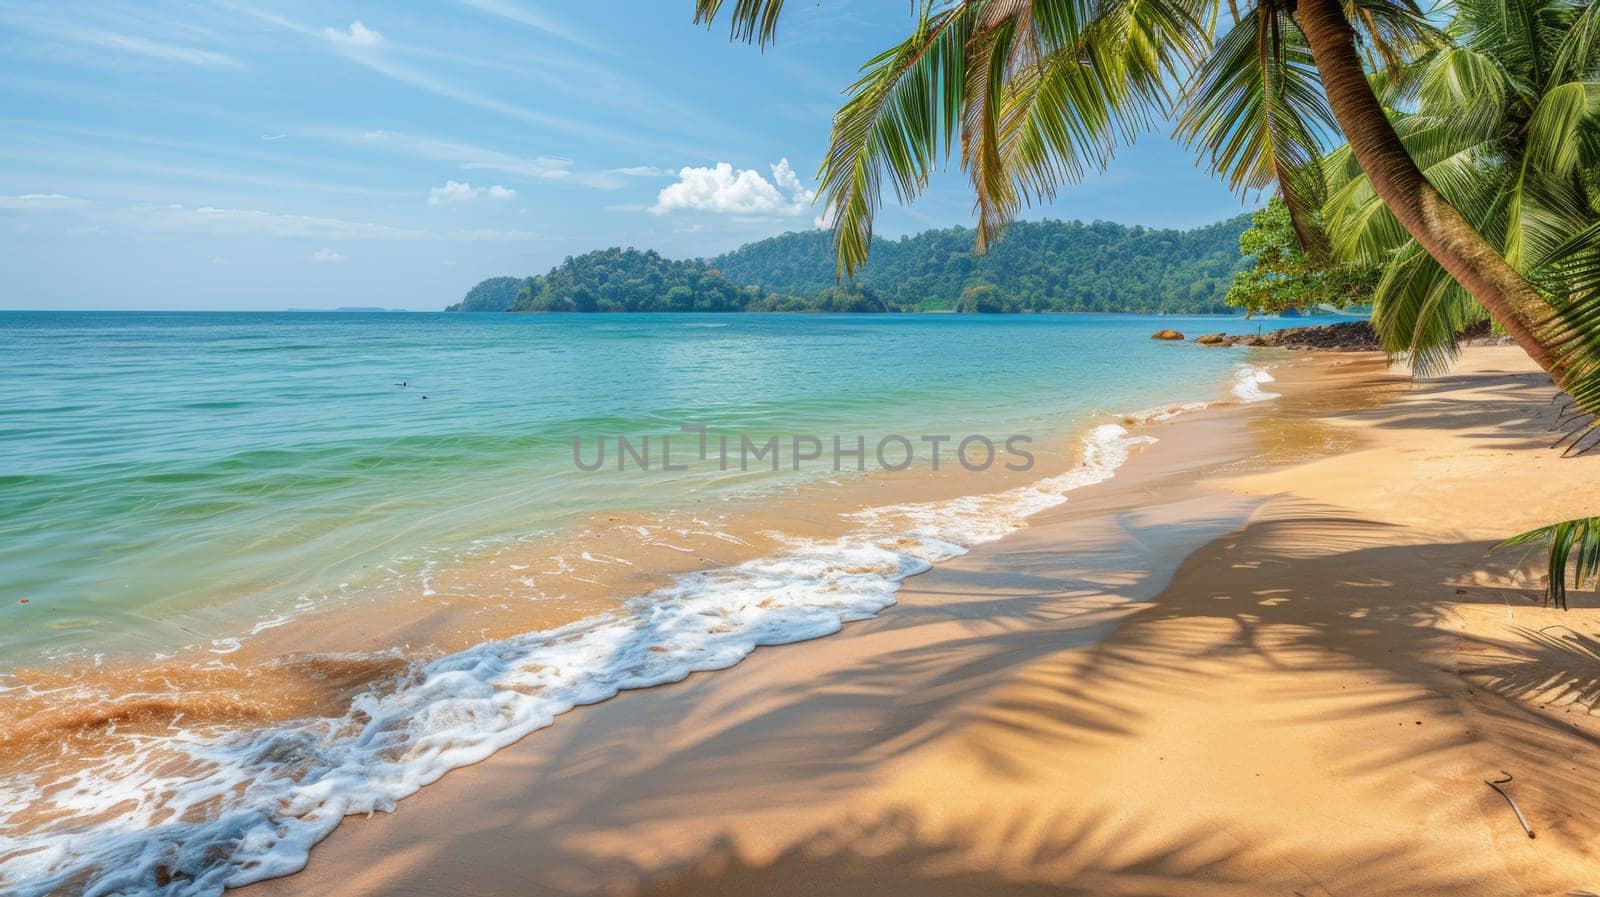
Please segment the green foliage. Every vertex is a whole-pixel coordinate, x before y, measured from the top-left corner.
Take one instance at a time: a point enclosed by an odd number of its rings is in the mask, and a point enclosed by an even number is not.
[[[668,260],[653,251],[613,248],[571,257],[544,275],[526,279],[509,310],[560,312],[627,312],[737,312],[759,297],[754,289],[737,287],[703,262]]]
[[[1266,207],[1254,213],[1251,226],[1240,235],[1239,246],[1241,254],[1254,258],[1253,267],[1237,273],[1223,302],[1252,314],[1276,314],[1325,304],[1341,308],[1367,302],[1380,274],[1375,267],[1352,263],[1316,262],[1303,250],[1285,201],[1274,197]]]
[[[991,284],[1019,311],[1207,313],[1228,311],[1221,299],[1240,264],[1236,241],[1250,219],[1242,214],[1227,221],[1187,231],[1151,229],[1105,222],[1050,221],[1017,223],[985,254],[974,253],[971,228],[936,229],[896,240],[875,240],[869,261],[857,271],[855,282],[875,291],[892,304],[905,309],[946,310],[955,308],[969,285]],[[826,231],[787,234],[750,244],[708,261],[729,279],[783,295],[811,296],[836,284],[835,250]]]
[[[900,311],[898,307],[886,300],[876,291],[855,283],[847,283],[828,287],[810,298],[772,293],[746,307],[748,311],[859,313],[879,313]]]
[[[1382,84],[1398,135],[1426,177],[1508,263],[1553,298],[1553,309],[1577,308],[1575,284],[1548,264],[1559,248],[1600,220],[1590,176],[1600,159],[1600,10],[1579,0],[1461,0],[1448,7],[1453,16],[1446,30],[1451,41],[1396,72]],[[1337,257],[1382,266],[1385,272],[1375,291],[1373,323],[1386,350],[1405,355],[1420,372],[1440,370],[1456,352],[1456,333],[1487,318],[1487,312],[1409,235],[1378,198],[1347,145],[1334,150],[1323,163],[1329,190],[1324,215]],[[1581,256],[1595,257],[1600,240],[1569,252],[1564,264],[1586,265]]]
[[[1551,263],[1542,272],[1542,283],[1552,298],[1549,310],[1535,323],[1541,339],[1550,347],[1564,373],[1560,384],[1570,400],[1561,420],[1569,430],[1561,442],[1568,443],[1567,452],[1581,454],[1596,448],[1595,433],[1600,430],[1600,222],[1576,235],[1552,254]]]
[[[1575,587],[1580,589],[1593,587],[1600,576],[1600,516],[1565,521],[1536,529],[1512,537],[1500,543],[1497,548],[1537,544],[1546,547],[1548,559],[1547,585],[1545,595],[1545,602],[1567,610],[1567,574],[1569,563],[1573,566],[1572,581]]]
[[[852,281],[838,282],[830,236],[824,230],[792,233],[753,243],[712,259],[671,261],[652,251],[613,248],[571,257],[544,275],[524,279],[491,277],[449,310],[490,310],[482,296],[499,294],[508,282],[517,288],[507,306],[513,311],[815,311],[870,312],[956,309],[970,289],[979,288],[987,311],[1076,311],[1158,313],[1223,313],[1222,294],[1241,263],[1235,247],[1249,217],[1241,217],[1189,231],[1159,230],[1115,224],[1049,221],[1019,223],[988,254],[974,254],[971,229],[949,228],[875,244],[871,260]],[[965,305],[976,311],[976,297]]]
[[[445,309],[447,311],[475,311],[498,312],[509,310],[523,284],[522,279],[506,276],[486,279],[473,287],[465,296],[462,301]]]
[[[1057,190],[1106,165],[1117,147],[1176,113],[1178,135],[1240,192],[1275,187],[1287,201],[1304,245],[1319,253],[1321,237],[1309,222],[1324,193],[1318,162],[1333,122],[1306,46],[1292,17],[1293,3],[1221,4],[1215,0],[1018,0],[929,0],[913,5],[918,17],[910,36],[866,62],[833,121],[830,147],[820,170],[819,202],[834,221],[834,253],[840,273],[854,273],[885,244],[872,240],[873,221],[889,188],[903,204],[916,198],[956,146],[975,193],[978,221],[972,248],[982,254],[1024,206],[1050,200]],[[1346,6],[1361,47],[1373,62],[1391,68],[1436,39],[1426,14],[1409,0],[1354,0]],[[708,24],[725,14],[733,39],[767,44],[775,40],[784,0],[695,0],[696,21]]]
[[[1264,3],[1251,8],[1212,44],[1211,52],[1187,84],[1182,98],[1183,112],[1177,123],[1176,136],[1197,149],[1199,156],[1235,190],[1264,190],[1276,186],[1285,225],[1298,234],[1298,244],[1317,257],[1324,253],[1323,236],[1311,220],[1323,199],[1323,181],[1314,172],[1325,147],[1323,136],[1338,129],[1321,88],[1318,73],[1289,7]]]
[[[992,284],[982,283],[972,285],[964,289],[954,309],[957,313],[972,314],[988,314],[1014,312],[1020,310],[1016,300],[1006,296]]]

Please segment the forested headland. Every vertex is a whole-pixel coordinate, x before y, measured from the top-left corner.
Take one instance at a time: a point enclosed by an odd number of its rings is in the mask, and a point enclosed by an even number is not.
[[[653,251],[612,248],[570,257],[545,274],[521,278],[501,276],[482,281],[448,311],[682,312],[787,311],[883,312],[887,311],[1229,313],[1223,299],[1244,262],[1239,253],[1239,235],[1251,222],[1246,214],[1193,230],[1154,229],[1106,222],[1048,221],[1018,223],[983,256],[973,253],[973,231],[957,226],[874,243],[871,259],[852,280],[837,280],[831,235],[825,231],[794,232],[752,243],[711,259],[671,260]]]

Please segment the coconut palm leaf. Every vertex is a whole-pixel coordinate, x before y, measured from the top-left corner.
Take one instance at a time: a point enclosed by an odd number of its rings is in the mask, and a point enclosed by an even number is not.
[[[822,166],[819,198],[833,219],[835,243],[841,274],[850,275],[864,262],[870,249],[873,219],[882,202],[883,182],[886,176],[901,202],[908,202],[921,193],[942,156],[948,154],[965,106],[965,50],[976,16],[973,6],[960,5],[923,16],[915,32],[906,40],[873,58],[863,68],[862,76],[849,89],[850,98],[835,116],[830,148]]]
[[[1572,568],[1571,580],[1575,588],[1583,589],[1595,584],[1600,573],[1600,516],[1558,522],[1510,537],[1497,545],[1496,549],[1516,546],[1541,545],[1546,548],[1548,556],[1547,584],[1545,594],[1545,604],[1567,609],[1568,567]]]
[[[1567,372],[1562,385],[1570,403],[1562,418],[1568,430],[1558,444],[1565,445],[1569,454],[1590,451],[1599,441],[1595,437],[1600,431],[1600,349],[1600,221],[1596,221],[1554,250],[1541,269],[1541,283],[1552,298],[1551,307],[1544,319],[1538,322],[1541,338],[1547,341]]]
[[[1192,0],[1114,0],[1095,4],[1086,14],[1071,4],[1015,3],[1013,19],[975,36],[969,46],[969,103],[963,126],[963,162],[972,178],[978,214],[977,251],[983,251],[1025,204],[1054,197],[1056,189],[1106,165],[1119,143],[1130,142],[1151,124],[1150,111],[1168,104],[1168,88],[1193,62],[1205,36]]]
[[[914,200],[959,136],[962,164],[973,180],[979,217],[978,250],[982,251],[1023,206],[1105,164],[1119,141],[1136,135],[1204,41],[1197,13],[1204,0],[975,0],[941,3],[925,2],[913,35],[866,63],[835,118],[828,153],[820,169],[818,199],[832,220],[840,275],[850,275],[865,261],[887,179],[901,203]],[[774,37],[781,0],[736,0],[730,28],[735,39],[764,43]],[[695,20],[709,24],[725,5],[719,0],[698,0]]]
[[[734,7],[729,17],[731,39],[743,42],[757,42],[762,48],[775,41],[778,22],[784,6],[783,0],[735,0]],[[694,23],[710,26],[724,6],[724,0],[696,0],[695,6]]]
[[[1250,10],[1218,40],[1181,97],[1182,111],[1174,135],[1199,151],[1201,159],[1224,177],[1235,191],[1260,191],[1276,184],[1302,247],[1315,258],[1325,251],[1325,240],[1314,219],[1325,195],[1318,161],[1323,153],[1323,136],[1338,131],[1308,49],[1288,14],[1271,5],[1259,5]]]
[[[1329,183],[1329,200],[1322,213],[1333,236],[1331,244],[1335,257],[1383,267],[1384,273],[1373,293],[1373,326],[1385,351],[1406,359],[1419,374],[1428,375],[1444,370],[1455,357],[1457,333],[1485,319],[1487,313],[1411,238],[1372,189],[1364,174],[1349,157],[1348,147],[1342,147],[1326,158],[1323,168]],[[1497,247],[1504,242],[1505,205],[1510,202],[1511,174],[1499,162],[1505,155],[1499,133],[1447,115],[1436,116],[1416,114],[1396,120],[1397,132],[1428,179],[1471,220],[1487,223],[1482,235]]]
[[[1591,82],[1557,77],[1579,71],[1592,78],[1600,68],[1589,11],[1575,0],[1461,0],[1446,30],[1456,45],[1430,51],[1382,86],[1396,104],[1395,127],[1408,151],[1429,180],[1509,263],[1543,288],[1552,305],[1545,329],[1559,328],[1566,346],[1585,346],[1577,313],[1582,309],[1572,271],[1562,276],[1545,270],[1558,247],[1600,218],[1583,183],[1587,171],[1600,157],[1596,111],[1600,96]],[[1437,266],[1424,262],[1410,237],[1376,197],[1345,146],[1323,159],[1329,199],[1323,210],[1336,257],[1372,264],[1394,263],[1374,294],[1374,325],[1386,350],[1406,358],[1420,374],[1436,372],[1454,358],[1457,329],[1483,319],[1485,312]],[[1591,369],[1574,357],[1573,370]]]
[[[1466,47],[1451,47],[1435,54],[1420,68],[1415,97],[1417,105],[1436,118],[1442,118],[1468,134],[1485,136],[1498,131],[1507,113],[1507,106],[1515,88],[1507,72],[1494,57]]]
[[[968,54],[966,102],[961,125],[962,163],[972,179],[978,216],[976,251],[980,252],[1014,215],[1024,198],[1002,163],[1001,113],[1013,72],[1038,65],[1040,45],[1032,31],[1031,10],[1025,5],[1014,15],[985,15],[966,48]],[[1077,165],[1081,158],[1074,152],[1070,162]]]
[[[921,0],[918,27],[910,39],[870,61],[836,117],[829,154],[822,167],[819,200],[833,219],[841,274],[851,273],[864,261],[886,178],[904,203],[919,194],[937,160],[931,149],[960,135],[962,164],[973,181],[978,218],[977,249],[981,252],[1023,207],[1105,165],[1115,148],[1172,111],[1171,87],[1201,82],[1223,93],[1185,90],[1180,132],[1242,192],[1276,187],[1288,203],[1303,245],[1318,253],[1324,240],[1314,221],[1323,193],[1317,160],[1335,125],[1289,5],[1231,5],[1233,24],[1210,58],[1211,34],[1221,15],[1217,0]],[[1435,31],[1411,0],[1347,0],[1347,13],[1375,58],[1392,67],[1415,55]],[[726,13],[732,38],[763,45],[775,38],[783,0],[696,0],[696,22],[708,24]]]
[[[1410,0],[1347,0],[1344,4],[1346,17],[1361,37],[1360,47],[1367,53],[1368,67],[1375,72],[1396,72],[1415,62],[1418,57],[1428,52],[1449,45],[1445,35],[1430,19],[1428,12]]]
[[[1596,59],[1600,59],[1600,12],[1593,3],[1586,5],[1567,30],[1556,52],[1547,84],[1553,85],[1572,80],[1578,80],[1593,76]]]
[[[1574,173],[1581,161],[1583,131],[1593,127],[1600,116],[1600,81],[1570,81],[1552,87],[1541,96],[1527,123],[1525,139],[1527,145],[1526,165],[1553,177],[1567,177]]]

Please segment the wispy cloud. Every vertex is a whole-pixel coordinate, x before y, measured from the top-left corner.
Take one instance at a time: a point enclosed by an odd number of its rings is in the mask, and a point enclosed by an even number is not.
[[[580,136],[631,143],[640,142],[636,135],[615,129],[568,117],[551,114],[486,95],[445,81],[425,71],[395,61],[385,56],[376,54],[350,54],[350,59],[392,79],[432,94],[529,123],[551,128]]]
[[[522,241],[545,239],[545,234],[526,230],[483,228],[437,231],[326,217],[278,213],[257,209],[235,209],[204,206],[195,208],[176,204],[135,206],[131,211],[132,221],[138,228],[159,231],[198,233],[221,237],[303,238],[333,242],[362,241],[444,240],[453,242]]]
[[[326,28],[321,31],[278,14],[222,0],[228,7],[257,19],[320,41],[354,62],[392,79],[432,94],[522,121],[582,136],[633,143],[639,141],[636,135],[567,117],[551,114],[486,95],[444,80],[431,73],[398,61],[390,49],[404,49],[383,38],[381,34],[357,21],[347,29]]]
[[[436,96],[571,135],[629,145],[645,146],[676,153],[694,153],[702,150],[642,136],[638,127],[616,128],[507,101],[460,85],[405,61],[400,57],[444,59],[454,66],[481,64],[482,60],[429,47],[413,46],[380,34],[370,26],[362,25],[362,30],[379,38],[374,43],[359,43],[353,38],[355,22],[350,29],[315,28],[281,15],[231,0],[215,0],[218,4],[242,14],[310,38],[347,59],[391,79]],[[599,104],[626,107],[637,116],[656,117],[675,116],[680,121],[687,111],[667,108],[672,104],[655,98],[641,99],[647,90],[642,86],[626,88],[608,88],[588,98]],[[553,78],[552,83],[569,86],[594,80],[595,74],[581,77]],[[550,73],[530,68],[530,75],[550,77]]]
[[[277,213],[256,209],[234,209],[205,206],[194,208],[174,204],[162,206],[137,206],[134,211],[143,226],[161,230],[197,232],[218,236],[242,236],[284,238],[298,237],[337,240],[404,240],[425,238],[427,233],[417,229],[334,218]]]
[[[451,163],[466,171],[489,171],[524,179],[574,184],[600,189],[618,189],[627,185],[628,178],[670,176],[672,172],[651,166],[640,166],[598,170],[579,170],[571,159],[548,155],[522,156],[487,147],[451,139],[384,130],[358,132],[333,129],[305,129],[304,134],[345,144],[371,147],[418,159]]]
[[[315,251],[309,256],[309,260],[314,263],[341,263],[346,260],[346,256],[329,248],[325,247]]]
[[[169,43],[144,37],[83,25],[76,22],[9,8],[0,10],[0,22],[52,39],[114,50],[158,60],[208,67],[244,69],[242,61],[228,54]]]
[[[464,5],[495,16],[530,27],[584,48],[605,53],[606,48],[539,11],[531,9],[512,0],[458,0]]]
[[[525,230],[484,228],[464,229],[446,232],[438,235],[441,239],[457,242],[489,242],[512,241],[530,241],[547,239],[548,235],[542,233]]]
[[[308,130],[309,134],[347,144],[377,148],[418,159],[452,163],[465,170],[488,170],[530,179],[564,180],[572,176],[572,161],[552,156],[520,156],[473,144],[449,139],[384,130],[359,132],[332,130]]]
[[[124,175],[154,176],[173,189],[199,189],[198,182],[204,182],[388,199],[402,199],[414,196],[415,192],[362,185],[351,180],[371,175],[356,171],[351,179],[331,181],[261,172],[227,159],[218,159],[216,165],[207,164],[208,160],[167,155],[156,156],[163,161],[141,158],[126,149],[120,151],[55,140],[27,140],[18,138],[9,143],[7,161],[13,171],[23,169],[77,178],[103,178]],[[52,187],[63,192],[80,190],[68,184]],[[0,138],[11,138],[11,133],[0,131]],[[241,158],[250,158],[241,152],[231,155]]]
[[[609,169],[607,173],[623,176],[647,178],[652,177],[667,177],[675,174],[672,170],[645,165]]]
[[[88,204],[87,200],[55,193],[47,194],[32,193],[9,196],[0,195],[0,210],[17,211],[53,211],[80,207]]]

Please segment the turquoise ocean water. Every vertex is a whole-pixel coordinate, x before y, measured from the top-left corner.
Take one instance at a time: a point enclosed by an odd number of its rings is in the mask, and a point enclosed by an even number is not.
[[[671,432],[686,424],[734,434],[933,434],[1058,434],[1092,417],[1176,400],[1210,398],[1239,363],[1240,354],[1148,340],[1158,326],[1196,332],[1279,323],[1120,316],[498,315],[271,313],[96,313],[4,312],[0,322],[0,656],[13,663],[118,650],[163,652],[271,615],[289,604],[417,572],[431,559],[497,540],[556,530],[582,515],[611,508],[671,507],[691,496],[770,488],[794,474],[725,474],[700,468],[684,474],[582,474],[572,463],[572,438]]]

